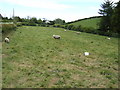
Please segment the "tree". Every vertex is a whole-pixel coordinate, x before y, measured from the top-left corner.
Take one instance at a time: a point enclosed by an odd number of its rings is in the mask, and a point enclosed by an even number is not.
[[[42,22],[42,20],[40,19],[36,21],[38,22],[37,23],[40,25]]]
[[[34,17],[33,16],[30,20],[31,23],[37,23],[37,19]]]
[[[50,22],[49,25],[54,25],[56,23],[53,21],[48,21]]]
[[[114,10],[114,13],[113,14],[111,24],[112,22],[112,28],[113,32],[118,33],[120,33],[120,1],[116,3],[117,5]]]
[[[63,20],[59,18],[55,19],[54,22],[56,24],[60,24],[61,25],[65,24],[65,20]]]
[[[16,22],[21,22],[22,20],[19,16],[15,16],[14,19]]]
[[[72,30],[74,26],[75,25],[70,24],[72,25],[69,25],[68,24],[67,29]]]
[[[99,12],[98,13],[102,15],[102,16],[99,26],[100,30],[104,32],[109,32],[111,29],[111,19],[113,12],[113,2],[109,0],[105,1],[102,5],[101,3],[101,8],[103,9],[99,9]]]

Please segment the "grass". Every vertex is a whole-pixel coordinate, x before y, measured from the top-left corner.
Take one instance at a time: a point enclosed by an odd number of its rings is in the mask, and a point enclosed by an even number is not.
[[[118,88],[118,39],[116,38],[112,38],[111,36],[111,40],[107,40],[105,36],[93,35],[95,34],[82,33],[79,35],[76,34],[75,31],[68,31],[64,32],[64,29],[59,28],[45,27],[41,27],[35,26],[37,27],[29,26],[22,26],[24,27],[19,27],[10,37],[11,42],[8,44],[3,42],[3,50],[2,54],[3,58],[2,64],[3,70],[3,88],[64,88],[73,88],[77,87],[82,88]],[[54,34],[58,34],[62,36],[60,40],[56,40],[52,38],[53,33]],[[85,56],[83,55],[85,51],[91,52],[89,56]]]
[[[77,26],[80,25],[83,27],[91,28],[98,29],[98,24],[100,20],[100,18],[90,18],[92,19],[88,18],[90,19],[83,20],[76,22],[75,22],[71,24]]]

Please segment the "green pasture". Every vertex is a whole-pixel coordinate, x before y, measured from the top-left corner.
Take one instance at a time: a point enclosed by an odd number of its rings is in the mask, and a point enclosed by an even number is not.
[[[83,20],[76,22],[70,24],[77,26],[80,25],[83,27],[91,28],[98,29],[98,25],[100,21],[100,18],[90,18],[88,19]]]
[[[119,39],[111,37],[109,41],[106,36],[102,36],[93,34],[84,33],[82,32],[79,36],[75,31],[71,31],[67,30],[65,33],[64,29],[58,28],[49,27],[29,26],[21,26],[23,27],[18,27],[17,30],[7,36],[11,37],[10,38],[10,43],[7,43],[3,42],[2,45],[2,78],[3,78],[2,82],[3,88],[76,88],[118,88],[118,40]],[[58,35],[62,36],[60,40],[52,38],[52,35]],[[81,23],[83,26],[85,22],[87,27],[92,25],[86,23],[86,22],[90,23],[89,22],[88,20]],[[88,56],[84,56],[84,52],[88,52],[91,54]],[[97,19],[92,22],[95,23],[100,19]]]

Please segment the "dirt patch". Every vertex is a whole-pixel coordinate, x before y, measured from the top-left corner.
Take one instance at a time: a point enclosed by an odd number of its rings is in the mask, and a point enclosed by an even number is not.
[[[15,64],[18,68],[18,66],[24,68],[29,68],[33,66],[34,65],[28,62],[22,62],[20,63],[14,62],[14,66]]]
[[[60,80],[58,79],[60,78],[54,77],[50,80],[48,88],[54,86],[55,84],[56,83]]]
[[[80,78],[79,74],[73,74],[71,77],[72,79],[76,81],[79,80],[80,80]]]

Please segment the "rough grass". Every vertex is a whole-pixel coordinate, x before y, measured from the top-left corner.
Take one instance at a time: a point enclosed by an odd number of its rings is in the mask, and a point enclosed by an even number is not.
[[[117,38],[111,38],[111,40],[107,40],[105,36],[93,35],[95,34],[82,33],[78,35],[73,31],[68,31],[64,32],[64,30],[59,28],[45,27],[39,27],[25,26],[23,27],[19,27],[15,32],[10,38],[11,42],[8,44],[3,42],[3,54],[2,52],[3,60],[2,66],[3,68],[3,88],[57,88],[72,88],[76,87],[83,88],[118,88],[118,42]],[[56,40],[52,38],[52,34],[57,34],[61,35],[62,38],[60,40]],[[90,56],[85,56],[82,54],[86,51],[90,52]]]
[[[9,32],[10,32],[16,28],[17,27],[13,24],[1,24],[2,28],[3,35],[4,34],[5,34]]]
[[[2,40],[2,38],[4,38],[8,35],[10,34],[8,33],[13,33],[15,31],[16,27],[16,25],[15,24],[11,24],[7,23],[5,24],[0,24],[1,28],[0,34],[1,32],[2,36],[1,38],[0,36],[0,40]]]
[[[92,18],[90,19],[83,20],[73,23],[70,24],[77,26],[80,25],[83,27],[91,28],[98,29],[98,24],[100,20],[100,18]]]

